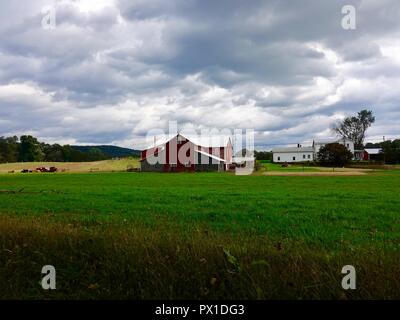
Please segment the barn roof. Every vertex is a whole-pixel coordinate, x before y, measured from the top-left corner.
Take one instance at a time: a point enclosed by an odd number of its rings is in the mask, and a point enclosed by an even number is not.
[[[336,139],[324,139],[314,140],[313,143],[316,144],[326,144],[342,142],[344,140],[346,142],[353,142],[352,140],[345,138],[346,139],[340,138]]]
[[[380,148],[367,148],[365,149],[364,149],[367,153],[371,155],[372,154],[378,154],[382,152],[382,149]]]
[[[179,135],[185,138],[190,141],[196,145],[204,147],[226,147],[230,140],[230,136],[214,135],[186,135],[180,133]],[[156,139],[155,144],[154,142],[149,146],[145,149],[151,149],[155,147],[161,146],[171,140],[179,134],[173,134],[164,136],[160,139]]]

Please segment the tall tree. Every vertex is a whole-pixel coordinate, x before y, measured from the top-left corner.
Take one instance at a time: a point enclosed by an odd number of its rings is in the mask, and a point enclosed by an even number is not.
[[[375,118],[372,111],[364,109],[358,112],[357,116],[347,117],[334,128],[334,131],[344,138],[348,139],[353,141],[356,149],[362,149],[365,137],[365,134],[368,128],[375,122]]]
[[[43,152],[44,152],[44,159],[45,161],[54,162],[61,162],[65,161],[64,159],[63,148],[61,145],[57,144],[49,145],[51,144],[43,144],[45,143],[41,144]]]
[[[41,145],[36,138],[28,135],[20,136],[19,161],[26,162],[42,161],[44,158],[44,154],[41,148]]]
[[[317,155],[318,161],[323,165],[330,165],[340,167],[344,166],[352,160],[353,155],[344,145],[337,143],[333,143],[329,144],[324,145],[326,146],[321,147]]]
[[[8,137],[6,138],[0,137],[0,162],[9,162],[7,163],[17,162],[18,158],[18,137],[14,136],[15,137]]]

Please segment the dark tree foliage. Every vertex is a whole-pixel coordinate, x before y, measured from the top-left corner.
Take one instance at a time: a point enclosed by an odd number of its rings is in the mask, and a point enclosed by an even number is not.
[[[140,155],[140,151],[134,150],[132,149],[109,145],[98,145],[97,144],[96,149],[98,149],[104,154],[112,158],[134,157],[139,157]],[[87,153],[94,147],[92,146],[72,146],[72,148],[76,149],[82,152]]]
[[[62,145],[56,144],[51,145],[49,144],[42,144],[42,149],[45,155],[45,156],[44,160],[50,162],[61,162],[65,161],[64,149]]]
[[[268,160],[272,161],[273,157],[272,154],[273,156],[272,152],[264,151],[255,151],[255,156],[256,160]]]
[[[25,135],[20,137],[19,152],[19,161],[24,162],[36,162],[44,160],[44,154],[42,150],[41,145],[36,138],[29,135]]]
[[[18,137],[14,136],[15,137],[7,137],[9,138],[0,137],[0,163],[5,163],[3,162],[9,163],[18,161],[18,148],[19,150],[18,141]]]
[[[383,159],[385,163],[390,164],[396,164],[400,163],[400,139],[397,139],[393,140],[388,140],[383,142],[377,143],[368,143],[365,148],[382,148],[383,152]]]
[[[19,138],[17,137],[0,137],[0,163],[10,163],[19,161],[22,162],[38,162],[42,161],[53,162],[79,162],[105,160],[111,158],[110,156],[103,153],[101,149],[94,147],[89,148],[87,151],[81,151],[68,145],[62,146],[58,144],[50,144],[40,143],[35,137],[28,135],[24,135]]]
[[[365,134],[368,128],[375,122],[375,118],[372,111],[365,110],[361,110],[357,115],[358,116],[347,117],[334,128],[334,131],[343,137],[353,141],[356,149],[362,149],[365,137]]]
[[[323,165],[331,166],[342,167],[347,164],[351,161],[353,156],[351,152],[343,145],[338,143],[331,143],[321,147],[317,155],[318,161]]]

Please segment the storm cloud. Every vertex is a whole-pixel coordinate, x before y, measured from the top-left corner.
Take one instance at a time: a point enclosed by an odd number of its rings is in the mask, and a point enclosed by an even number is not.
[[[400,3],[396,0],[324,0],[287,1],[283,0],[213,0],[166,1],[158,0],[54,0],[1,2],[0,9],[0,135],[33,134],[48,142],[83,144],[91,143],[114,144],[135,148],[142,148],[147,131],[157,128],[167,129],[169,121],[177,121],[180,128],[255,129],[258,149],[268,149],[275,145],[310,142],[313,138],[332,137],[331,127],[339,120],[364,108],[372,109],[376,115],[376,124],[369,130],[367,140],[378,141],[384,136],[394,138],[400,136],[400,91]],[[342,29],[342,8],[347,4],[356,8],[356,30]],[[55,8],[56,24],[54,29],[43,28],[42,21],[48,12],[42,8]]]

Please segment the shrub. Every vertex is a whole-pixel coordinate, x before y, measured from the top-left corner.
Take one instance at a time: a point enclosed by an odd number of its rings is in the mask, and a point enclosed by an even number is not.
[[[328,165],[341,167],[347,164],[351,161],[353,156],[351,152],[343,145],[338,143],[332,143],[324,146],[320,149],[317,155],[318,162],[323,165]]]

